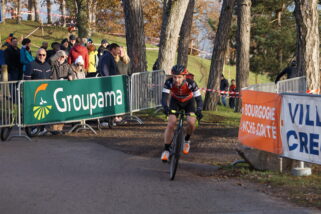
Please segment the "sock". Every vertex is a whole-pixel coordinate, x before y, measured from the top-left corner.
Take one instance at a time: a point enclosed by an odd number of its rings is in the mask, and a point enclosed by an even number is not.
[[[189,141],[189,140],[191,136],[190,135],[186,135],[185,137],[185,141]]]
[[[171,144],[164,144],[164,150],[165,150],[169,151],[170,145]]]

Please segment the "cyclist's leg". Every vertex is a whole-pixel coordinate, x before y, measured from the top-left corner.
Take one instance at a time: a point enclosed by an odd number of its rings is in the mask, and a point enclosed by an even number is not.
[[[190,138],[192,135],[196,127],[195,125],[196,121],[195,110],[195,102],[194,98],[192,99],[186,103],[185,107],[184,107],[187,117],[186,116],[187,126],[185,131],[186,133],[185,138],[185,142],[183,146],[183,152],[184,154],[188,154],[190,149]]]

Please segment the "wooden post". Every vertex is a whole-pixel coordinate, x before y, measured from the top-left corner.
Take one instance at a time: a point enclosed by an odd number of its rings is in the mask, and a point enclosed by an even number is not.
[[[2,65],[2,81],[4,82],[8,82],[8,69],[7,65]]]

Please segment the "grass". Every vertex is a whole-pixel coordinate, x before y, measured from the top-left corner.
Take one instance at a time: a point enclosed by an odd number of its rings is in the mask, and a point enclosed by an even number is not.
[[[46,41],[50,44],[53,42],[61,42],[62,39],[69,37],[69,32],[68,34],[67,28],[59,27],[44,27],[43,30],[39,29],[33,34],[29,37],[32,41],[33,46],[32,49],[33,54],[35,53],[36,49],[40,47],[42,42]],[[28,35],[41,24],[29,21],[22,21],[20,25],[16,24],[14,20],[6,20],[7,24],[0,24],[0,31],[1,41],[4,42],[6,38],[10,33],[14,33],[14,36],[20,39]],[[199,86],[200,87],[205,88],[207,84],[211,61],[210,60],[201,58],[197,56],[189,56],[188,70],[195,75],[195,79]],[[96,44],[100,43],[101,39],[105,38],[111,43],[117,43],[122,46],[126,46],[126,39],[123,37],[118,37],[104,34],[94,33],[91,37]],[[154,50],[146,49],[147,58],[148,70],[151,70],[156,59],[158,55],[158,50]],[[249,84],[264,83],[270,81],[266,75],[255,75],[251,71],[249,79]],[[236,78],[236,70],[234,66],[225,65],[223,73],[229,81]],[[146,48],[158,48],[155,46],[150,44],[146,44]]]
[[[226,178],[227,177],[239,178],[264,185],[264,188],[261,188],[261,191],[293,202],[301,206],[313,207],[321,209],[321,190],[320,186],[321,182],[321,173],[320,166],[314,165],[312,166],[313,175],[306,177],[295,177],[288,173],[281,173],[270,171],[256,171],[249,168],[247,164],[241,164],[236,167],[226,166],[228,167],[222,167],[219,171],[218,176]]]

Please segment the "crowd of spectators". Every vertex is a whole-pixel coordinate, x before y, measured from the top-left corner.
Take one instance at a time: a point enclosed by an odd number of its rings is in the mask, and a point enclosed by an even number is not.
[[[26,80],[71,80],[97,77],[101,76],[124,75],[130,75],[130,60],[124,49],[115,43],[109,44],[107,40],[103,39],[100,46],[97,51],[93,40],[89,38],[76,38],[75,35],[70,35],[69,38],[65,38],[60,42],[52,42],[50,51],[48,49],[49,43],[44,41],[39,49],[33,54],[31,50],[32,41],[28,38],[23,39],[21,48],[19,48],[18,41],[11,33],[3,46],[4,52],[4,62],[8,67],[8,74],[9,81]],[[57,124],[53,126],[53,132],[61,132],[64,124]],[[45,131],[43,127],[42,132]]]

